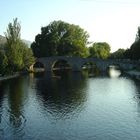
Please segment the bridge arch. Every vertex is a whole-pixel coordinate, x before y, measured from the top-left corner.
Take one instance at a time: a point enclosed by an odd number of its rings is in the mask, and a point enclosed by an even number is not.
[[[110,67],[114,67],[119,70],[123,71],[123,66],[122,68],[121,64],[115,63],[112,63],[108,64],[106,69],[107,71]]]
[[[83,62],[81,65],[81,70],[87,71],[85,72],[87,73],[89,77],[95,76],[99,74],[99,70],[96,64],[96,62],[88,60],[88,61]]]
[[[37,61],[33,64],[32,68],[34,73],[35,72],[44,72],[46,70],[45,66],[42,62],[38,61]]]
[[[44,66],[46,71],[52,71],[53,67],[55,67],[55,65],[56,65],[58,61],[63,61],[63,62],[68,64],[72,69],[72,71],[81,71],[83,66],[86,64],[84,63],[89,63],[91,62],[95,64],[96,64],[96,65],[100,72],[106,72],[109,66],[111,65],[115,65],[119,66],[121,70],[130,70],[134,68],[134,67],[138,67],[140,62],[136,62],[134,63],[133,61],[121,60],[114,60],[110,59],[104,60],[96,58],[84,58],[76,57],[60,56],[54,56],[52,57],[45,57],[39,58],[35,61],[37,61],[41,62]]]
[[[106,70],[107,74],[111,77],[117,76],[117,77],[121,75],[123,73],[123,69],[121,65],[117,63],[113,63],[108,65]]]
[[[87,61],[81,64],[81,69],[90,69],[98,66],[95,65],[97,64],[91,61]]]
[[[64,59],[57,59],[53,61],[51,65],[51,69],[54,70],[71,70],[72,68],[72,67],[69,61]]]

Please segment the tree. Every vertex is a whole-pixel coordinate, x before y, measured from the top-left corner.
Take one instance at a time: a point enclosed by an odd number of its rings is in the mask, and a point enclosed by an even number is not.
[[[0,48],[0,74],[5,74],[6,72],[6,68],[8,64],[8,61],[7,56],[6,56],[4,51],[3,48]]]
[[[8,65],[11,70],[16,71],[23,68],[22,63],[23,65],[22,56],[21,50],[22,42],[20,39],[20,31],[21,27],[17,20],[17,18],[13,20],[13,24],[11,23],[8,24],[7,32],[5,32],[5,36],[7,41],[6,44],[6,53],[8,60]]]
[[[57,56],[65,55],[66,56],[77,56],[86,57],[88,53],[88,48],[87,50],[86,46],[88,42],[88,37],[89,37],[88,33],[78,26],[61,21],[52,21],[48,26],[44,27],[41,28],[41,34],[39,34],[35,37],[35,41],[31,44],[32,51],[33,49],[34,56],[38,57]]]
[[[89,51],[90,57],[95,57],[99,58],[104,59],[108,58],[110,54],[110,47],[108,43],[104,42],[99,42],[97,43],[93,43],[93,44],[90,48],[89,46]]]
[[[35,58],[33,57],[33,53],[31,49],[32,48],[24,47],[23,56],[23,61],[24,69],[27,70],[28,70],[31,65],[35,62]],[[25,45],[26,45],[26,44],[25,43]]]
[[[138,30],[136,35],[135,42],[139,41],[140,39],[140,27],[138,27]]]
[[[126,50],[124,49],[120,49],[122,48],[119,49],[113,53],[112,53],[110,57],[116,59],[121,59],[125,57],[124,54]]]
[[[131,45],[130,50],[130,58],[133,59],[137,60],[140,59],[140,27],[138,27],[138,30],[136,36],[135,42]]]
[[[130,49],[131,55],[131,59],[135,59],[136,60],[140,59],[140,40],[135,42],[131,45]]]
[[[131,53],[130,49],[126,49],[124,53],[124,58],[126,59],[130,59],[131,57]]]
[[[29,60],[29,59],[33,60],[33,56],[30,51],[28,52],[29,49],[28,49],[26,44],[20,39],[20,33],[21,27],[19,23],[16,17],[16,19],[13,20],[13,23],[9,23],[8,26],[7,31],[5,33],[6,40],[5,49],[5,53],[7,57],[8,61],[8,66],[7,68],[12,72],[19,71],[25,68],[26,66],[27,68],[27,62],[26,58],[29,57],[31,57],[27,59]],[[30,54],[30,55],[27,54],[31,53]]]

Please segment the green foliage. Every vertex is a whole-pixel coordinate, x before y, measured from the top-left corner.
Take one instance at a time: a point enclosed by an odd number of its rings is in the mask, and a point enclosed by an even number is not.
[[[33,53],[31,49],[32,48],[24,47],[23,56],[23,61],[24,69],[27,70],[28,70],[29,67],[35,62],[35,58],[33,57]]]
[[[89,51],[90,57],[95,57],[99,58],[104,59],[108,58],[110,54],[110,47],[108,43],[104,42],[97,42],[99,43],[94,43],[90,48],[89,46]]]
[[[113,53],[111,54],[110,58],[117,59],[123,59],[124,58],[124,54],[126,50],[124,49],[120,49],[122,48],[119,49]]]
[[[89,37],[86,31],[85,31],[81,28],[79,26],[63,22],[64,21],[55,21],[51,23],[48,26],[44,27],[41,28],[41,34],[38,34],[35,38],[35,42],[32,43],[31,47],[35,56],[38,57],[57,56],[65,55],[66,56],[77,56],[86,57],[88,53],[88,48],[87,50],[86,46],[88,42],[88,37]]]
[[[131,55],[131,59],[135,59],[136,60],[140,59],[140,40],[139,40],[135,42],[131,45],[130,50]]]
[[[140,58],[140,27],[138,27],[138,31],[137,32],[135,41],[131,46],[129,50],[128,52],[127,50],[127,53],[130,59],[132,59],[139,60]]]
[[[126,49],[124,53],[124,58],[126,59],[130,59],[131,57],[131,53],[130,49]]]
[[[11,23],[8,24],[7,32],[5,32],[6,40],[6,42],[4,46],[3,51],[1,51],[0,57],[1,61],[0,65],[2,65],[3,66],[1,72],[5,69],[6,72],[11,73],[18,71],[20,71],[24,69],[26,69],[34,62],[34,58],[31,49],[30,50],[24,42],[20,39],[20,29],[21,29],[20,25],[17,20],[17,18],[13,20],[13,24]]]
[[[0,48],[2,45],[3,47],[6,42],[6,38],[1,35],[0,36]]]
[[[138,27],[138,30],[136,36],[135,42],[140,41],[140,27]]]
[[[0,73],[3,74],[6,72],[6,68],[8,65],[8,61],[7,56],[6,56],[4,51],[3,48],[0,48]]]
[[[11,70],[16,71],[21,70],[23,67],[22,51],[22,42],[18,41],[19,42],[13,42],[10,44],[6,44],[6,53],[8,60],[8,66]]]
[[[8,60],[8,68],[12,70],[12,71],[16,71],[23,68],[22,63],[23,65],[22,56],[21,50],[22,48],[22,41],[20,39],[20,29],[21,29],[20,25],[17,21],[17,18],[13,20],[13,24],[11,23],[8,24],[7,32],[5,32],[5,36],[7,41],[6,44],[6,53]]]
[[[20,33],[21,27],[19,22],[18,24],[18,20],[16,17],[13,21],[13,24],[11,23],[8,24],[8,27],[6,33],[5,31],[5,35],[7,42],[7,44],[12,45],[10,44],[14,42],[15,43],[19,41],[20,39]]]

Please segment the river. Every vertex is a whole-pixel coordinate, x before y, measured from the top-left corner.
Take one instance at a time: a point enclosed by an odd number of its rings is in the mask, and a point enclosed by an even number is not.
[[[1,82],[0,83],[0,140],[95,140],[140,140],[140,81],[135,81],[126,77],[112,78],[100,76],[101,77],[89,77],[85,74],[78,73],[64,73],[58,77],[50,77],[45,74],[32,74]]]

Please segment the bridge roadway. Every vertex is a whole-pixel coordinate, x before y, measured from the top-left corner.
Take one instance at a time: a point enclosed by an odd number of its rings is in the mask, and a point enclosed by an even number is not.
[[[82,70],[82,66],[87,63],[90,62],[94,63],[100,71],[106,71],[110,65],[115,65],[119,66],[122,70],[131,70],[139,66],[140,66],[140,61],[134,61],[123,59],[119,60],[109,59],[104,60],[96,58],[86,58],[74,57],[58,56],[54,56],[52,57],[45,57],[39,58],[35,61],[38,62],[39,62],[43,64],[46,71],[52,71],[53,68],[56,62],[61,61],[66,61],[71,67],[73,72],[74,71],[80,71]],[[33,69],[33,66],[30,68]]]

